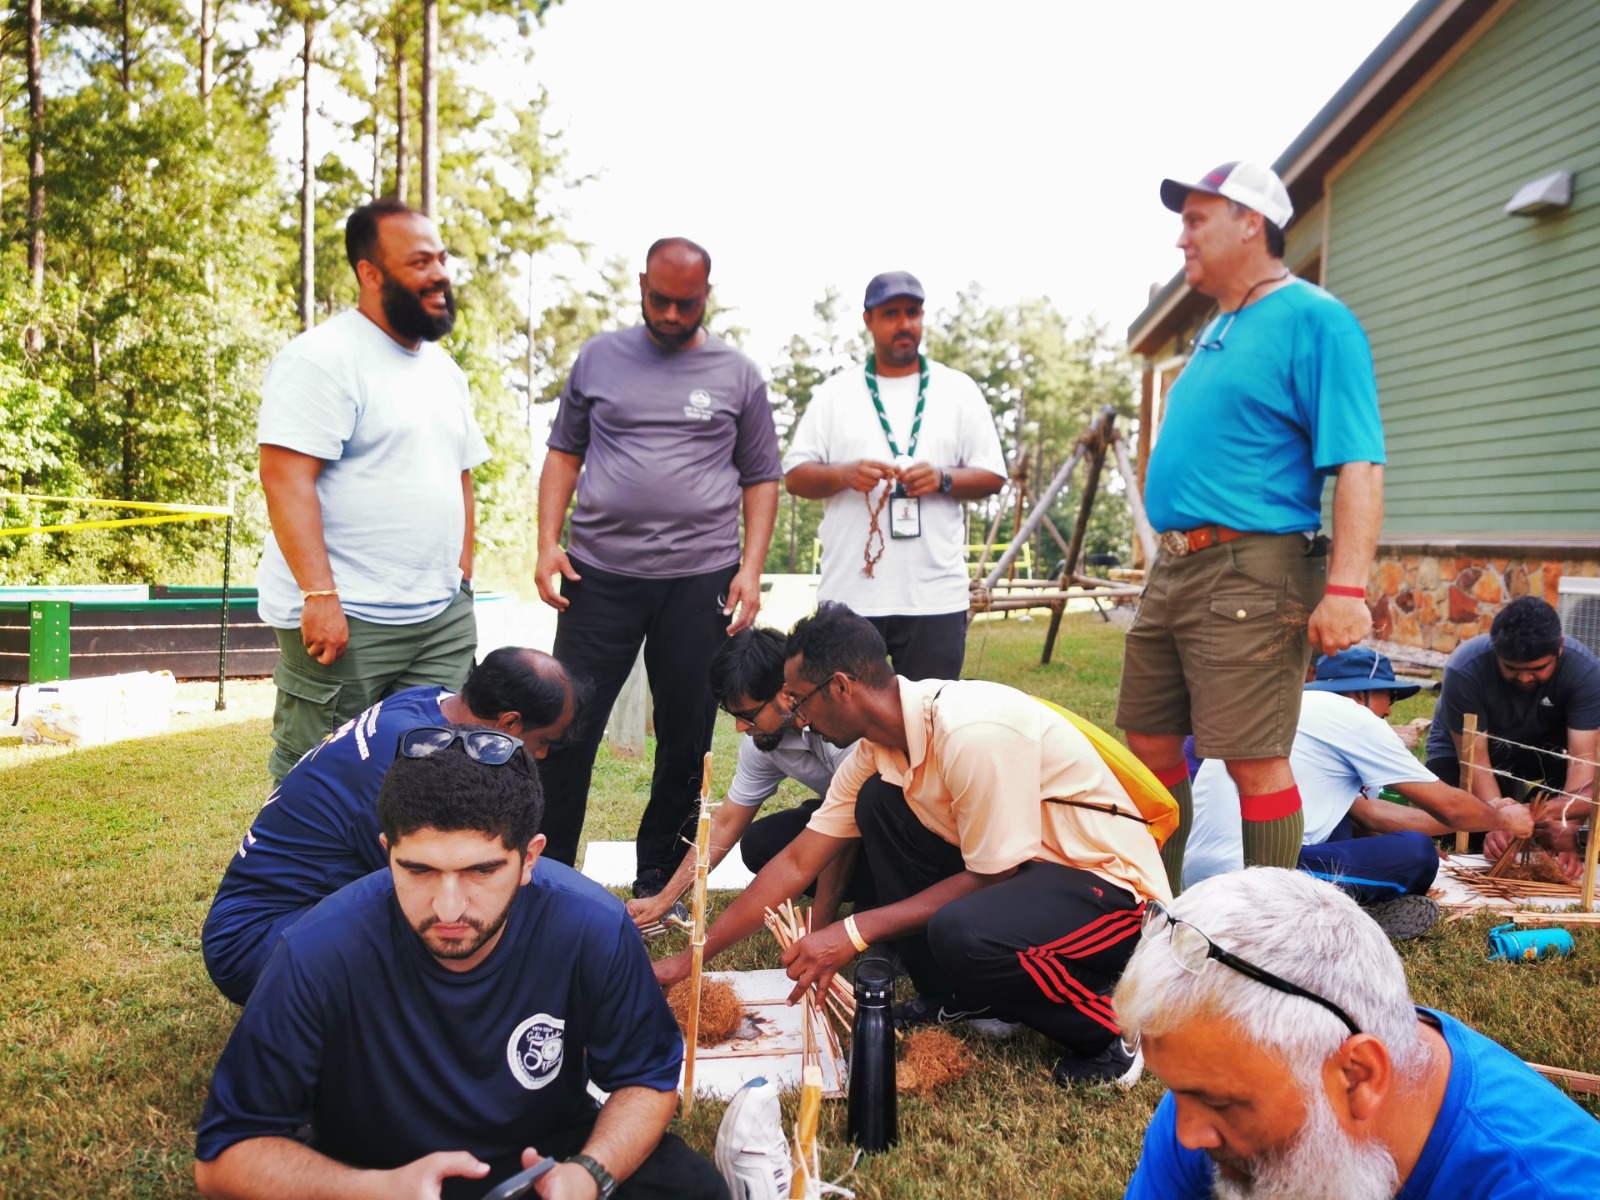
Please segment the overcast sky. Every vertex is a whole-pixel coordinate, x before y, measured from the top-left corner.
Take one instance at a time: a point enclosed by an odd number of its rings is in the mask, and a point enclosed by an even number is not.
[[[565,0],[538,34],[532,82],[544,86],[575,170],[600,177],[568,197],[571,232],[636,265],[655,236],[681,233],[703,242],[714,255],[716,290],[751,332],[750,351],[769,364],[793,332],[811,328],[811,306],[829,284],[839,287],[852,314],[870,275],[905,268],[921,276],[935,310],[973,280],[998,302],[1046,294],[1068,315],[1096,315],[1120,334],[1143,305],[1150,285],[1177,271],[1177,219],[1158,204],[1157,183],[1166,173],[1193,178],[1229,158],[1275,159],[1410,6],[1407,0],[1090,0],[884,3],[879,0]],[[525,67],[486,79],[496,93],[512,100],[531,86]]]

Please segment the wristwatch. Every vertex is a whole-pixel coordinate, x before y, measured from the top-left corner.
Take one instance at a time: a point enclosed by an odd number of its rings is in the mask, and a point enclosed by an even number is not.
[[[580,1153],[570,1157],[566,1161],[583,1167],[593,1178],[597,1186],[599,1200],[611,1200],[618,1187],[617,1182],[601,1164],[587,1154]]]
[[[952,474],[948,471],[942,471],[939,491],[943,494],[949,495],[953,491],[954,481]]]

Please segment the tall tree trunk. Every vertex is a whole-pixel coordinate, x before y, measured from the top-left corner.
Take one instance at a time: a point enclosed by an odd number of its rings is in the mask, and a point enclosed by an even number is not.
[[[137,404],[137,396],[133,388],[129,387],[124,390],[124,408],[121,445],[122,463],[121,469],[122,499],[135,500],[138,469],[137,450],[137,440],[135,434],[135,420]]]
[[[131,6],[131,0],[121,0],[121,25],[119,73],[119,83],[126,97],[131,97],[131,76],[133,33]],[[129,99],[130,117],[133,116],[131,99]]]
[[[315,252],[314,175],[311,143],[312,89],[312,69],[314,58],[314,18],[308,15],[304,21],[302,130],[301,251],[300,319],[303,329],[310,329],[314,323],[314,256]]]
[[[396,131],[395,181],[394,196],[402,203],[407,202],[410,162],[409,125],[408,38],[397,24],[394,34],[394,52]]]
[[[208,152],[214,155],[217,151],[211,140],[214,132],[212,118],[213,107],[215,34],[221,0],[201,0],[199,18],[199,93],[205,118]],[[218,451],[215,410],[216,376],[216,358],[214,346],[208,338],[206,352],[206,380],[203,401],[202,424],[205,431],[208,452],[215,461]],[[213,227],[211,175],[207,172],[203,186],[203,225],[205,248],[204,277],[208,304],[214,306],[216,297],[216,268],[211,239]]]
[[[34,305],[42,305],[44,285],[45,241],[44,227],[45,193],[43,142],[44,100],[42,85],[42,0],[28,0],[27,27],[27,65],[30,127],[29,134],[29,202],[28,221],[29,237],[28,264]],[[42,346],[42,336],[36,318],[26,331],[26,345],[30,351],[37,352]]]
[[[535,401],[536,335],[535,277],[533,255],[530,250],[528,269],[528,297],[526,317],[526,377],[525,428],[531,428],[532,420],[532,408]]]
[[[437,122],[437,56],[439,27],[438,0],[423,0],[422,101],[421,190],[421,205],[423,213],[431,219],[436,217],[438,160],[439,156]]]
[[[212,93],[214,86],[215,34],[220,0],[201,0],[199,24],[199,93],[209,130],[212,111]]]

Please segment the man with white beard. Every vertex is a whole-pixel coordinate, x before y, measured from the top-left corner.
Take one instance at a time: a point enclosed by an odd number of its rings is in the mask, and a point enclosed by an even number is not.
[[[1412,1006],[1401,961],[1380,928],[1337,888],[1298,871],[1257,867],[1198,883],[1169,907],[1147,901],[1143,937],[1114,993],[1115,1012],[1125,1037],[1140,1038],[1147,1066],[1169,1087],[1147,1130],[1142,1157],[1125,1195],[1132,1200],[1275,1197],[1303,1200],[1455,1200],[1477,1197],[1572,1200],[1593,1195],[1600,1168],[1600,1124],[1511,1053],[1442,1012]]]

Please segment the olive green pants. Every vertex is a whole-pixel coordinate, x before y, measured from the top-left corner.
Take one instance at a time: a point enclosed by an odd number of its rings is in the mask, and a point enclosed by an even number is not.
[[[344,655],[325,667],[305,652],[299,629],[276,629],[281,654],[273,675],[277,691],[272,731],[274,745],[267,764],[274,781],[280,781],[304,754],[334,730],[381,699],[406,688],[431,684],[458,691],[474,663],[477,635],[473,599],[462,591],[442,613],[421,623],[388,626],[348,617],[349,641]]]

